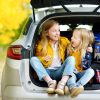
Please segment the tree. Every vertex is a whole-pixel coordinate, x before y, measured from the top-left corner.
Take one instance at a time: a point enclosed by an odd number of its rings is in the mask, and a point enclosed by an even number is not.
[[[25,21],[31,13],[32,12],[29,6],[30,4],[30,0],[0,0],[0,46],[5,46],[9,44],[13,41],[19,36],[20,32],[20,30],[19,32],[21,26],[23,25]]]

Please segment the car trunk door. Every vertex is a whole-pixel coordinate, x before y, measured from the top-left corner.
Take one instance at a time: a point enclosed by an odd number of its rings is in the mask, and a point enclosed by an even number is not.
[[[31,4],[33,7],[34,8],[41,8],[54,6],[63,5],[77,4],[89,4],[100,5],[100,0],[31,0]]]

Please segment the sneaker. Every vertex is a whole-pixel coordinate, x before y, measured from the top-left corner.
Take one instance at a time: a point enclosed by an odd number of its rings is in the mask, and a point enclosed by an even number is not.
[[[47,93],[50,94],[54,93],[55,92],[56,84],[57,84],[56,80],[53,80],[49,82],[48,85]]]
[[[71,97],[76,97],[77,96],[84,91],[84,87],[82,86],[78,86],[80,87],[75,87],[72,89],[71,89],[70,93],[71,91]]]
[[[62,82],[60,80],[57,86],[57,89],[54,91],[59,95],[64,95],[64,90],[65,84]]]
[[[66,85],[64,89],[64,94],[67,95],[69,94],[69,89]]]

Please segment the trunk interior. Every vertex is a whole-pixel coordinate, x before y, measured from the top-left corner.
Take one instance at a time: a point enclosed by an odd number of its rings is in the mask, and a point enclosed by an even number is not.
[[[62,13],[58,14],[60,13],[56,14],[54,14],[47,16],[43,19],[41,21],[38,25],[36,30],[33,42],[33,45],[35,45],[36,41],[34,41],[34,40],[38,39],[39,33],[39,31],[38,31],[42,23],[49,18],[49,19],[53,19],[58,21],[60,24],[60,25],[68,27],[67,26],[71,27],[69,29],[65,30],[64,30],[60,32],[61,36],[65,36],[66,37],[70,40],[70,39],[72,35],[72,30],[79,25],[88,25],[92,26],[92,30],[94,34],[95,38],[95,40],[93,46],[93,50],[92,65],[91,67],[94,69],[95,73],[94,77],[93,77],[87,85],[85,85],[85,89],[88,90],[95,90],[100,89],[100,77],[98,80],[97,72],[98,74],[97,70],[99,70],[99,78],[100,76],[100,15],[97,13],[93,14],[95,13],[75,13],[71,14],[70,12],[70,14],[64,13],[60,14]],[[33,83],[34,84],[35,84],[40,87],[47,87],[47,84],[44,82],[39,81],[37,76],[34,70],[32,68],[30,64],[30,76],[31,80]],[[97,49],[98,47],[98,51],[99,52],[95,53],[95,49]],[[32,52],[31,55],[31,56],[35,56],[34,55],[35,52]],[[97,41],[98,39],[99,43],[97,44],[96,40]],[[35,48],[32,49],[35,51]]]

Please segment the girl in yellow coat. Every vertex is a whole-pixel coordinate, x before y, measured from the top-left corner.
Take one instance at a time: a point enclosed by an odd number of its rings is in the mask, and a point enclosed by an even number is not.
[[[90,51],[86,49],[88,48],[89,50],[89,47],[87,46],[89,46],[93,43],[94,37],[93,33],[85,28],[76,28],[73,32],[73,34],[71,38],[71,43],[67,49],[67,55],[69,56],[73,56],[75,61],[73,62],[72,60],[72,63],[74,63],[73,76],[68,80],[67,84],[71,93],[71,96],[74,97],[78,96],[84,89],[84,87],[83,86],[88,83],[90,79],[94,76],[94,71],[91,67],[92,55],[92,53],[87,51]]]
[[[70,76],[72,76],[71,73],[72,73],[70,69],[72,69],[71,65],[72,66],[75,66],[71,64],[71,62],[73,59],[73,57],[69,57],[66,59],[65,60],[66,49],[70,42],[67,38],[63,37],[60,36],[60,30],[59,23],[53,20],[49,20],[45,22],[44,23],[42,26],[40,36],[41,37],[36,46],[36,52],[35,56],[30,59],[30,64],[31,62],[32,67],[36,72],[38,76],[40,81],[45,81],[48,85],[47,93],[52,93],[56,92],[57,94],[64,95],[64,88]],[[58,83],[57,85],[57,81],[59,81]]]

